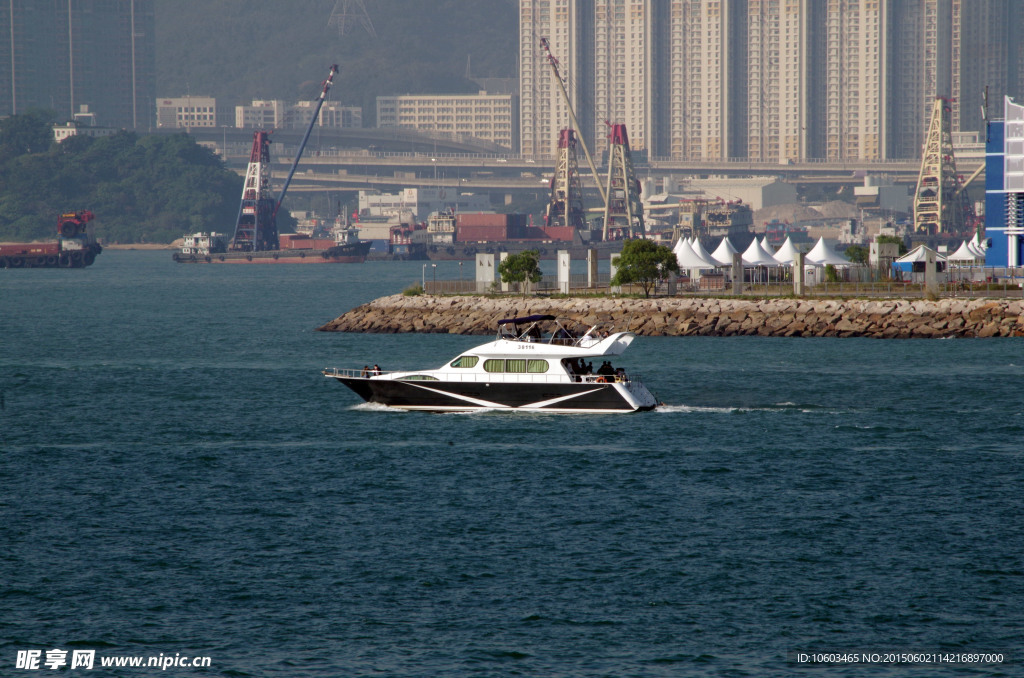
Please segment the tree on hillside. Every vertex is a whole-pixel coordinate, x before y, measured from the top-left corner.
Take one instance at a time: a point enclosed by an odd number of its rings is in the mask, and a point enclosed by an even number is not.
[[[630,284],[640,284],[646,298],[660,280],[671,272],[678,272],[679,268],[675,254],[667,247],[646,239],[635,239],[625,241],[621,255],[612,260],[617,270],[611,282],[612,287]]]
[[[528,250],[510,255],[500,263],[498,269],[503,282],[516,284],[518,290],[522,292],[524,298],[528,287],[527,282],[535,284],[541,280],[542,276],[539,265],[539,252],[535,250]]]
[[[24,113],[0,119],[0,157],[8,158],[25,154],[46,152],[54,141],[51,123],[53,112],[37,109],[33,109]]]
[[[0,154],[0,240],[14,241],[51,239],[57,215],[64,211],[88,209],[96,214],[96,235],[106,242],[137,242],[168,243],[190,231],[233,232],[243,179],[226,168],[217,156],[185,134],[140,136],[126,131],[104,138],[73,137],[62,143],[42,145],[41,136],[31,133],[43,127],[50,135],[49,126],[36,115],[22,121],[20,115],[0,121],[0,148],[9,152]],[[286,231],[295,221],[283,209],[278,216],[279,228]],[[12,145],[7,143],[11,138],[20,140]]]

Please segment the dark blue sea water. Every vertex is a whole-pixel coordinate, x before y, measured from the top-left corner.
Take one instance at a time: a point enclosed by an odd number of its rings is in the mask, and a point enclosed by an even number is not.
[[[437,366],[481,337],[320,334],[313,329],[359,303],[404,289],[424,275],[418,262],[322,266],[183,266],[161,253],[107,251],[87,270],[0,270],[0,675],[28,676],[51,670],[16,670],[18,651],[95,649],[96,667],[85,675],[152,675],[154,668],[101,669],[100,656],[210,656],[210,668],[163,670],[166,675],[279,676],[547,676],[1024,675],[1024,443],[1024,341],[1008,339],[895,341],[740,338],[639,338],[623,359],[667,405],[652,413],[602,416],[400,413],[369,407],[318,370],[378,363],[385,369]],[[791,652],[996,651],[1016,663],[979,666],[801,666]],[[437,279],[458,277],[457,263],[441,263]]]

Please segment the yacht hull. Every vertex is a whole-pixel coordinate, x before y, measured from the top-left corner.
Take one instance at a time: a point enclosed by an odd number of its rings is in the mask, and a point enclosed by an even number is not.
[[[571,413],[624,413],[654,409],[656,401],[643,385],[633,386],[627,382],[595,383],[512,383],[464,381],[420,381],[338,376],[337,379],[366,401],[402,409],[441,412],[456,412],[484,410]]]

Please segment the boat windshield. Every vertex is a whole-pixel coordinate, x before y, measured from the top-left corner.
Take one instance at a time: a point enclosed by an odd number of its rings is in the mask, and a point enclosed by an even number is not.
[[[614,328],[611,322],[601,322],[590,327],[579,327],[574,321],[549,315],[532,315],[502,320],[498,323],[498,339],[502,340],[549,344],[567,346],[591,345],[611,334]]]

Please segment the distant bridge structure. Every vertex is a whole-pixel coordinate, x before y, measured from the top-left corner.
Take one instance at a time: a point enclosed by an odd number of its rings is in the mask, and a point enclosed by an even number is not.
[[[397,128],[315,129],[292,184],[291,191],[376,189],[389,192],[406,187],[451,187],[457,184],[464,190],[508,195],[523,193],[538,195],[547,191],[556,161],[521,157],[500,146],[470,137],[458,137]],[[659,158],[646,161],[634,159],[637,178],[722,176],[727,177],[776,176],[790,183],[859,186],[866,175],[886,175],[900,184],[915,185],[920,167],[920,160],[872,162],[858,161],[819,161],[784,164],[737,159],[696,162]],[[253,130],[222,127],[187,130],[197,141],[225,157],[228,166],[243,174]],[[284,172],[302,137],[300,130],[275,130],[271,138],[274,177]],[[968,172],[984,163],[984,154],[958,155],[958,164]],[[585,187],[594,185],[588,171],[581,176]],[[178,128],[157,133],[182,133]]]

